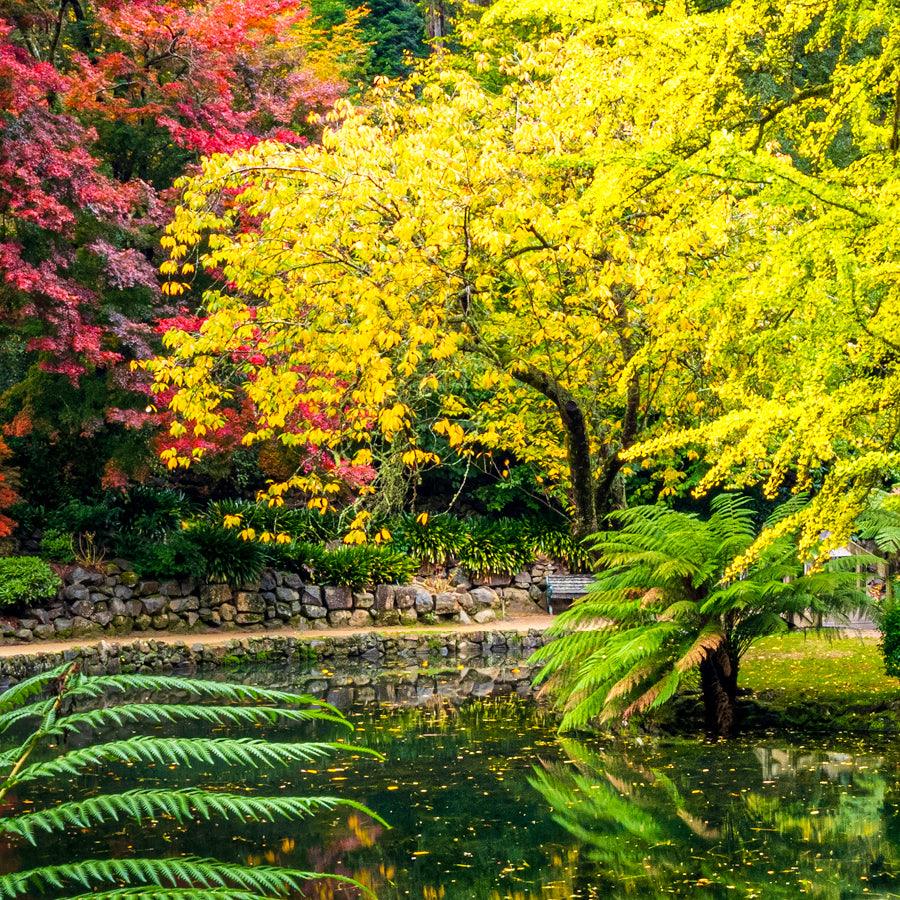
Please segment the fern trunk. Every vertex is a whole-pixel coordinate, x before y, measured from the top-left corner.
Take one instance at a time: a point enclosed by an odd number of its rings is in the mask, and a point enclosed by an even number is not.
[[[705,711],[706,730],[721,736],[727,736],[733,732],[736,722],[736,709],[738,662],[737,657],[730,654],[725,646],[721,645],[706,656],[700,664],[701,685]]]

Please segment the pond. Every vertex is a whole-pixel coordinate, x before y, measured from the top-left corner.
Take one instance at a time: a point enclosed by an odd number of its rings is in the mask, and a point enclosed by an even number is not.
[[[128,787],[189,782],[303,794],[338,794],[367,804],[391,824],[390,829],[347,809],[306,821],[185,827],[163,820],[144,826],[114,823],[33,849],[14,843],[0,843],[0,866],[4,872],[79,855],[194,854],[347,874],[371,886],[380,900],[567,900],[571,898],[754,897],[887,898],[900,896],[900,750],[891,744],[867,744],[847,736],[810,740],[767,733],[721,743],[642,737],[612,741],[559,739],[554,719],[525,695],[519,672],[449,667],[423,680],[421,671],[332,675],[328,670],[247,674],[247,680],[288,681],[344,701],[354,731],[343,740],[381,751],[384,762],[349,752],[324,765],[277,768],[247,779],[232,771],[114,767],[55,787],[60,799],[92,793],[113,779]],[[330,883],[316,882],[309,891],[316,898],[349,896]],[[8,799],[13,808],[27,808],[35,799],[23,789]],[[279,730],[279,741],[299,734],[293,725]],[[321,725],[305,737],[328,738]]]

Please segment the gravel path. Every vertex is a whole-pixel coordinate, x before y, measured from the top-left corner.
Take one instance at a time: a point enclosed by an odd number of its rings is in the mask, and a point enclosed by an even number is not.
[[[401,637],[407,634],[448,633],[473,633],[478,632],[515,631],[523,633],[533,629],[542,631],[552,623],[553,617],[549,615],[501,619],[487,624],[418,626],[414,627],[393,626],[389,628],[330,628],[326,630],[299,630],[280,628],[276,630],[253,630],[247,629],[230,631],[212,630],[203,632],[183,634],[172,634],[165,632],[133,632],[128,635],[105,638],[92,638],[77,640],[24,642],[0,646],[0,658],[15,656],[60,652],[71,648],[95,645],[101,642],[127,644],[145,640],[160,641],[168,644],[183,643],[192,646],[196,644],[211,646],[223,645],[234,639],[268,637],[292,637],[305,640],[312,640],[330,637],[340,637],[377,632],[391,637]]]

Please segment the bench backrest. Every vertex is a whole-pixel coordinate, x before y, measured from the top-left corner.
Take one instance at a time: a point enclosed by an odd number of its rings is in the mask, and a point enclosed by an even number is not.
[[[577,599],[587,594],[588,588],[594,581],[594,575],[548,575],[546,579],[547,583],[547,601],[551,613],[560,612],[567,608],[573,600]]]

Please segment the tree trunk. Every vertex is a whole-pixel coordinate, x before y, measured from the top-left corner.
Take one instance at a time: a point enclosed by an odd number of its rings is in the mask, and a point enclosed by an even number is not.
[[[573,526],[573,536],[581,540],[599,529],[594,495],[596,490],[593,476],[588,427],[584,413],[575,397],[554,378],[531,364],[521,362],[517,365],[508,367],[513,377],[538,391],[556,405],[565,434],[565,440],[572,490],[572,500],[575,511]]]
[[[701,683],[705,712],[706,727],[709,732],[722,736],[727,736],[733,733],[736,723],[736,707],[738,660],[732,658],[725,645],[720,645],[700,662]]]

